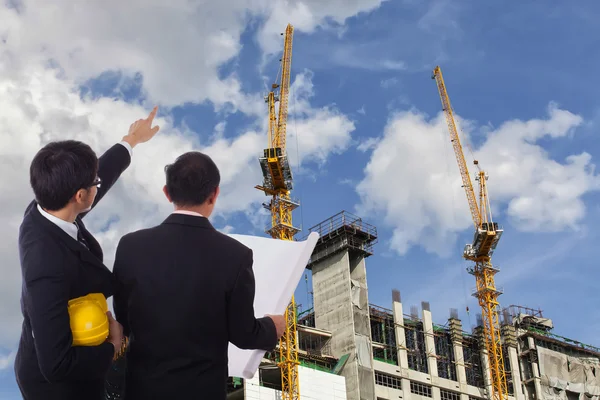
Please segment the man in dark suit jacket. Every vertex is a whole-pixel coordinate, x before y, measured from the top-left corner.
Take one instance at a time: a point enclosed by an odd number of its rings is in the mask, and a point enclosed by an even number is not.
[[[146,119],[135,121],[121,143],[114,145],[99,158],[87,144],[72,140],[49,143],[37,153],[30,166],[30,182],[36,199],[29,204],[19,231],[19,247],[22,275],[21,305],[24,321],[14,368],[18,385],[25,400],[98,400],[103,398],[105,377],[115,355],[122,347],[122,327],[109,315],[109,337],[102,345],[87,347],[72,346],[73,341],[68,310],[68,300],[92,293],[103,293],[108,299],[113,293],[113,276],[103,263],[103,254],[100,245],[85,227],[82,219],[104,196],[130,164],[132,147],[150,139],[159,129],[150,127],[156,111],[156,107]]]
[[[201,399],[220,400],[226,398],[226,383],[228,375],[228,342],[232,343],[241,349],[273,350],[285,327],[283,315],[255,318],[253,305],[255,292],[252,251],[237,241],[217,231],[207,219],[212,213],[219,191],[220,174],[218,168],[207,155],[197,152],[190,152],[179,157],[173,164],[166,167],[166,185],[164,189],[167,199],[175,205],[175,211],[160,225],[125,235],[118,246],[113,270],[117,281],[113,302],[116,317],[122,323],[125,335],[131,335],[127,363],[126,398],[130,400],[153,399]]]

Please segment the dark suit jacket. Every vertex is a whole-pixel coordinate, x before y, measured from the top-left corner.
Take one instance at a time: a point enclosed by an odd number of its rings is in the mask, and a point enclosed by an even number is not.
[[[252,251],[237,241],[217,231],[205,217],[177,214],[171,214],[161,225],[125,235],[118,245],[114,268],[116,284],[113,302],[116,315],[131,339],[128,356],[128,370],[126,384],[126,400],[151,399],[201,399],[220,400],[226,398],[226,383],[228,375],[228,341],[243,349],[273,350],[278,340],[274,324],[270,318],[255,318],[253,305],[255,292]]]
[[[19,247],[22,276],[21,306],[24,319],[19,346],[15,361],[15,376],[25,400],[83,400],[102,399],[105,375],[111,363],[115,347],[108,342],[96,347],[72,347],[72,338],[67,305],[69,300],[94,292],[101,292],[108,298],[113,292],[111,271],[103,265],[103,254],[99,244],[85,227],[81,215],[76,219],[90,248],[88,250],[38,211],[37,204],[34,200],[27,208],[19,233]],[[98,175],[103,180],[95,199],[94,206],[100,201],[130,163],[130,154],[124,146],[116,144],[100,157]]]

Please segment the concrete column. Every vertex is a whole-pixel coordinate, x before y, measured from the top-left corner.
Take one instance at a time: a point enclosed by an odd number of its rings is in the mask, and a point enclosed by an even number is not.
[[[489,361],[487,349],[483,348],[482,347],[481,354],[482,368],[483,374],[484,386],[487,392],[487,397],[491,399],[492,388],[491,375],[490,377],[491,372],[490,363]]]
[[[508,349],[509,355],[508,353],[512,377],[513,381],[514,395],[517,400],[526,400],[523,392],[522,383],[521,379],[520,372],[519,358],[517,353],[517,349],[513,347],[509,347]]]
[[[398,347],[397,352],[398,364],[402,378],[402,390],[404,399],[411,399],[410,380],[406,378],[408,375],[408,360],[406,346],[406,339],[404,325],[404,319],[403,306],[401,302],[393,301],[393,313],[395,328],[396,342]]]
[[[491,371],[490,364],[483,334],[483,327],[476,327],[475,335],[477,339],[480,350],[481,359],[484,385],[487,393],[487,398],[491,398],[492,390],[492,384],[490,375]]]
[[[312,266],[315,319],[316,328],[332,331],[331,347],[332,355],[339,358],[346,354],[350,355],[346,364],[341,373],[345,377],[348,400],[369,400],[375,398],[375,381],[374,376],[368,301],[366,281],[366,272],[364,258],[351,254],[346,250],[325,258]]]
[[[403,399],[411,399],[412,394],[410,386],[410,380],[407,378],[403,378],[402,381],[402,385]]]
[[[375,397],[375,379],[373,363],[373,355],[369,305],[368,297],[367,274],[365,260],[363,256],[349,253],[349,262],[351,283],[354,320],[355,340],[358,352],[361,356],[358,360],[358,373],[360,384],[360,396],[361,400],[367,400]]]
[[[461,394],[461,400],[469,400],[468,389],[468,385],[466,379],[466,372],[464,362],[464,355],[462,343],[458,342],[454,342],[453,347],[455,358],[457,376],[459,387]]]
[[[400,370],[408,369],[408,362],[406,346],[406,339],[404,327],[404,323],[403,306],[401,302],[393,301],[393,313],[395,328],[396,342],[398,347],[397,352],[397,356],[399,364]]]
[[[504,355],[509,358],[508,359],[510,370],[510,375],[512,379],[512,383],[514,394],[513,394],[516,400],[524,400],[525,398],[521,382],[519,358],[518,359],[517,346],[517,337],[515,327],[509,324],[504,324],[501,329],[504,340],[507,350],[507,354]]]
[[[539,366],[537,362],[532,362],[532,367],[534,378],[534,382],[536,399],[542,399],[541,376],[539,370]],[[530,336],[526,339],[528,339],[528,348],[532,351],[537,352],[537,348],[534,339]]]
[[[464,353],[462,343],[462,324],[460,320],[456,318],[449,318],[449,327],[453,348],[457,378],[461,395],[461,400],[468,400],[469,398],[467,393],[468,387],[466,379],[466,372],[464,362]]]
[[[425,347],[427,355],[428,366],[429,374],[433,377],[437,377],[438,375],[436,353],[435,348],[435,344],[433,332],[433,325],[432,321],[431,312],[428,310],[422,309],[422,319],[424,332],[425,342]]]
[[[333,334],[330,342],[332,355],[339,358],[346,354],[350,355],[346,364],[340,373],[345,377],[348,400],[359,400],[359,383],[356,354],[356,345],[354,339],[354,320],[353,315],[348,252],[341,252],[314,265],[312,269],[314,299],[315,321],[316,328],[328,330]]]

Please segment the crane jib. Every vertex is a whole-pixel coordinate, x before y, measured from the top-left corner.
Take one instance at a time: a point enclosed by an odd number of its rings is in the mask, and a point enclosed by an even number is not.
[[[498,297],[502,294],[495,286],[494,275],[499,271],[491,264],[491,256],[503,232],[497,223],[493,222],[487,189],[487,176],[483,171],[479,171],[477,178],[479,185],[479,206],[478,204],[461,145],[449,98],[442,75],[440,67],[436,66],[431,77],[436,81],[452,144],[457,161],[475,229],[474,237],[472,243],[466,245],[463,251],[463,257],[476,264],[468,271],[476,277],[476,289],[473,295],[477,298],[482,311],[482,323],[484,340],[490,365],[491,398],[495,400],[508,400],[508,388],[500,334]]]

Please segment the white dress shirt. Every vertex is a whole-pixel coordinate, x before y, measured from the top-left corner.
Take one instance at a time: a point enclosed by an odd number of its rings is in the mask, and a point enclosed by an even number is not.
[[[37,207],[40,213],[49,220],[55,224],[59,227],[75,240],[78,241],[77,237],[78,229],[77,225],[75,223],[71,223],[63,220],[50,214],[43,210],[38,203]],[[118,143],[122,145],[129,151],[130,157],[132,156],[132,148],[130,144],[124,141]]]
[[[77,240],[78,227],[73,223],[68,222],[48,213],[42,209],[42,207],[38,204],[37,206],[38,210],[42,215],[55,224],[59,227],[75,240]]]

